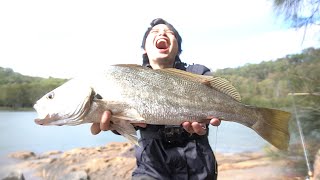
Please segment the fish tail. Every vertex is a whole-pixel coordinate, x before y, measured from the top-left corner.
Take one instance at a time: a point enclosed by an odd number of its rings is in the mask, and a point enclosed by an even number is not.
[[[124,120],[120,120],[113,118],[111,119],[112,123],[110,123],[110,129],[115,130],[130,141],[131,142],[136,145],[140,145],[138,143],[138,139],[136,133],[136,131],[133,125],[130,123]]]
[[[290,137],[289,132],[289,122],[291,115],[291,113],[279,110],[266,108],[257,108],[256,110],[261,113],[261,114],[263,118],[260,118],[252,127],[253,131],[254,130],[262,137],[270,143],[276,147],[281,150],[287,150],[289,145],[289,141]]]

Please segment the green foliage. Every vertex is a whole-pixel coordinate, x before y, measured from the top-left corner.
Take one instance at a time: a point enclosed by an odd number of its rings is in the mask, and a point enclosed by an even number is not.
[[[309,48],[304,50],[301,54],[289,55],[284,58],[280,58],[274,61],[265,61],[259,64],[247,64],[243,67],[222,69],[216,71],[214,75],[224,77],[231,81],[233,85],[237,88],[242,97],[243,102],[250,104],[277,108],[290,106],[291,104],[287,97],[288,93],[295,92],[303,92],[305,93],[320,92],[320,49]],[[307,100],[306,103],[310,103]]]
[[[320,18],[320,1],[318,0],[304,1],[306,0],[272,0],[274,9],[277,14],[279,15],[283,15],[286,20],[290,23],[292,27],[298,28],[302,27],[306,27],[312,24],[317,25],[319,24]]]
[[[28,107],[32,107],[36,100],[43,96],[46,93],[55,88],[59,86],[66,81],[65,79],[49,78],[45,78],[25,76],[15,72],[11,69],[7,68],[0,68],[0,107],[8,107],[15,108]]]

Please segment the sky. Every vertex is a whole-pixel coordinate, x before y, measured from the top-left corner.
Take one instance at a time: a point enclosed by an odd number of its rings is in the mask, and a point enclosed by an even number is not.
[[[230,67],[232,68],[242,66],[248,63],[259,63],[263,61],[275,60],[290,54],[300,53],[304,49],[311,47],[320,48],[319,27],[309,27],[303,42],[304,29],[297,30],[291,29],[274,13],[270,0],[215,1],[209,0],[194,1],[182,0],[165,0],[161,1],[145,0],[119,0],[115,1],[97,0],[90,1],[80,0],[57,0],[53,1],[45,0],[11,0],[9,1],[0,1],[0,67],[8,68],[25,75],[47,77],[70,78],[92,72],[112,64],[141,64],[142,60],[141,56],[143,52],[140,46],[144,33],[152,20],[159,17],[163,18],[174,25],[183,38],[181,60],[189,64],[202,64],[213,70]]]

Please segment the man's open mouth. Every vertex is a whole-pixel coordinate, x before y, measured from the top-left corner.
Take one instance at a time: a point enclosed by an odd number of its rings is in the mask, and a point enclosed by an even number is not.
[[[157,39],[155,43],[155,46],[159,49],[168,49],[169,47],[169,43],[166,39],[162,38],[158,39]]]

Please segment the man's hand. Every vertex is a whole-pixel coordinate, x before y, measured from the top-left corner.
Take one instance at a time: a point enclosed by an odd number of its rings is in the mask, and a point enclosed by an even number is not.
[[[104,131],[109,130],[110,126],[110,122],[112,113],[109,111],[104,111],[101,118],[100,123],[93,123],[91,127],[91,133],[94,135],[99,134],[101,131],[102,130]]]
[[[94,135],[98,134],[102,131],[105,131],[110,130],[110,122],[112,114],[111,111],[104,111],[101,118],[100,123],[93,123],[91,127],[91,133]],[[146,124],[144,123],[135,123],[132,125],[137,126],[139,126],[145,128],[146,126]]]
[[[190,134],[195,133],[199,135],[205,135],[207,131],[206,126],[206,124],[210,124],[214,126],[219,126],[221,122],[218,118],[212,117],[208,117],[208,120],[204,122],[198,123],[200,122],[183,122],[182,125],[185,130],[190,133]]]

